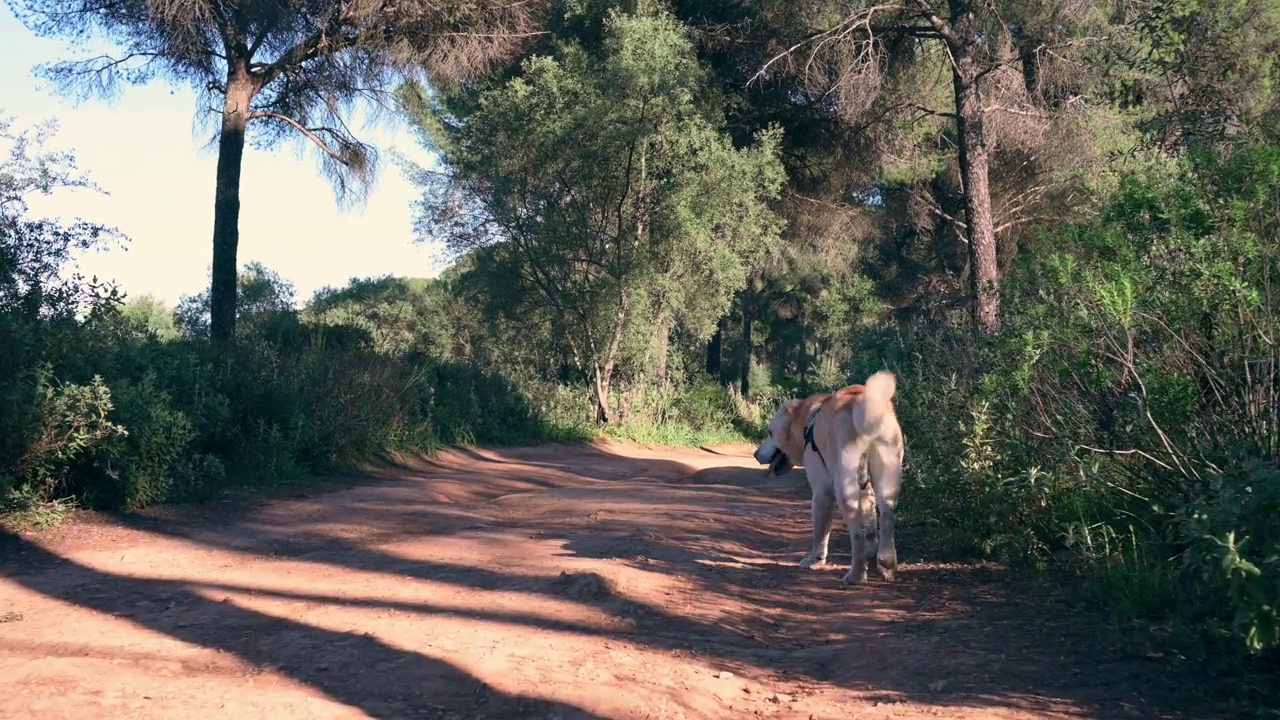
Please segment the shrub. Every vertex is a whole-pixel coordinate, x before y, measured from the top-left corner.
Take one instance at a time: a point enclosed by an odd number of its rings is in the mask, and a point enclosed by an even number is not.
[[[1050,230],[1054,256],[1022,258],[1005,277],[1005,328],[998,336],[977,341],[959,324],[862,333],[856,344],[869,349],[855,377],[880,362],[901,373],[900,411],[906,434],[910,488],[903,495],[903,516],[917,519],[941,548],[1039,565],[1058,563],[1087,572],[1121,610],[1153,617],[1190,616],[1228,626],[1254,651],[1280,644],[1280,522],[1276,459],[1280,413],[1280,306],[1273,294],[1279,221],[1271,210],[1280,198],[1280,149],[1243,147],[1221,155],[1198,156],[1167,173],[1136,172],[1123,179],[1095,221]]]

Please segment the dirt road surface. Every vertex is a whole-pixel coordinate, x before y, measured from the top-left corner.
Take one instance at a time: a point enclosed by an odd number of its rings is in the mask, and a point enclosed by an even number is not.
[[[1017,583],[997,569],[922,561],[906,527],[900,536],[899,581],[843,590],[838,582],[848,557],[848,535],[837,529],[830,570],[798,569],[809,543],[808,494],[801,472],[768,478],[741,447],[711,451],[652,449],[602,443],[495,451],[453,450],[363,478],[253,502],[109,518],[88,516],[52,531],[0,535],[0,717],[29,720],[131,718],[189,720],[528,718],[568,720],[642,718],[1157,718],[1239,717],[1232,699],[1263,692],[1241,677],[1216,677],[1201,664],[1161,651],[1036,587]]]

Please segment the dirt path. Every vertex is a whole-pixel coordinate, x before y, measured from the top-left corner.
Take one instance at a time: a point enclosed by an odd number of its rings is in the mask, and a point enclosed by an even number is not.
[[[1240,690],[1190,662],[1142,652],[1095,621],[1086,621],[989,569],[906,562],[897,583],[839,589],[840,568],[808,573],[795,567],[808,545],[808,494],[801,474],[767,479],[743,448],[713,452],[650,450],[602,443],[592,448],[548,446],[508,451],[453,451],[351,486],[233,508],[83,523],[21,538],[0,534],[0,718],[282,719],[287,718],[827,718],[1234,717],[1223,700]],[[848,536],[836,533],[832,559],[847,562]],[[908,528],[898,546],[906,561],[915,558]]]

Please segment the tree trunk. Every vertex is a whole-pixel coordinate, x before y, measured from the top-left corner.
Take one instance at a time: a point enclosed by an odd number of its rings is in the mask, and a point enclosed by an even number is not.
[[[216,345],[225,346],[231,341],[235,333],[237,298],[237,282],[238,220],[240,209],[240,186],[243,154],[251,101],[257,88],[244,65],[230,71],[222,118],[216,174],[213,239],[213,255],[210,292],[210,336]]]
[[[668,360],[671,330],[666,310],[660,310],[657,317],[656,326],[656,360],[654,374],[659,394],[664,396],[667,390],[668,370]]]
[[[752,314],[750,310],[750,297],[749,292],[743,292],[741,299],[740,306],[742,318],[742,330],[743,352],[741,363],[741,373],[740,377],[741,391],[743,398],[749,400],[751,396],[750,376],[752,352]]]
[[[610,339],[602,357],[598,357],[593,364],[593,368],[596,408],[596,422],[600,425],[610,425],[613,419],[610,407],[611,383],[629,306],[629,299],[623,292],[618,299],[619,305]]]
[[[801,332],[797,360],[797,364],[800,376],[801,395],[809,395],[809,372],[810,360],[808,350],[808,331],[804,306],[801,302],[800,311],[798,317]]]
[[[807,341],[802,337],[801,341],[799,345],[797,362],[799,369],[801,395],[809,395],[809,356],[807,350]]]
[[[598,425],[608,425],[613,421],[610,409],[610,389],[613,366],[611,362],[603,365],[597,365],[594,369],[594,383],[596,407],[595,412],[595,420]]]
[[[720,318],[715,332],[707,344],[706,373],[710,376],[715,378],[722,383],[723,379],[721,374],[722,364],[723,341],[729,319],[728,314]]]
[[[979,30],[972,12],[971,0],[950,0],[951,21],[955,37],[951,50],[953,61],[953,77],[959,145],[958,158],[965,203],[972,314],[975,329],[982,334],[990,334],[999,330],[1001,317],[996,243],[988,177],[989,151],[985,134],[983,100],[980,88],[980,70],[973,52]]]

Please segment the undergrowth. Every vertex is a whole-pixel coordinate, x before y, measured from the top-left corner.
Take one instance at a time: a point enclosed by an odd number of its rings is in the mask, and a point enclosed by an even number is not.
[[[923,527],[936,553],[997,558],[1016,567],[1075,571],[1121,617],[1160,624],[1194,626],[1206,636],[1228,635],[1248,652],[1271,653],[1280,645],[1280,477],[1276,453],[1280,436],[1280,299],[1274,296],[1280,235],[1280,149],[1241,147],[1226,155],[1195,157],[1168,173],[1137,171],[1126,176],[1095,220],[1046,232],[1051,255],[1024,257],[1004,277],[1005,327],[995,336],[975,339],[960,316],[947,323],[865,332],[857,341],[865,350],[853,378],[887,366],[899,374],[898,406],[907,437],[908,476],[902,499],[902,516]]]

